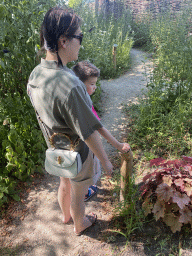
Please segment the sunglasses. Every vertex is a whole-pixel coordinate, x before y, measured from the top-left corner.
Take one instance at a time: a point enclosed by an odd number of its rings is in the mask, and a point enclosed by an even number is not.
[[[80,45],[81,45],[83,37],[83,36],[82,32],[80,35],[71,35],[70,37],[74,38],[79,39],[80,43]]]

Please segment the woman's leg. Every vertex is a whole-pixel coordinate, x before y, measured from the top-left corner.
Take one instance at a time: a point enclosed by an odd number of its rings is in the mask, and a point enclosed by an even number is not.
[[[88,189],[88,185],[86,186],[82,184],[79,183],[78,185],[72,182],[71,185],[71,215],[73,219],[74,223],[74,229],[77,234],[89,227],[91,226],[93,222],[90,221],[85,215],[85,207],[84,198],[85,194]]]
[[[69,222],[69,221],[71,217],[70,210],[71,198],[70,194],[71,190],[71,184],[69,179],[67,178],[60,177],[60,185],[58,191],[58,201],[63,214],[63,222],[65,223]]]

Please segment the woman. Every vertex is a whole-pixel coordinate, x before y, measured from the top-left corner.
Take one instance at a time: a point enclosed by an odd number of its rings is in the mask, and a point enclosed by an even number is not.
[[[50,9],[46,14],[41,29],[41,45],[46,49],[46,58],[41,60],[41,62],[31,73],[28,83],[28,90],[34,107],[46,127],[46,131],[50,136],[54,132],[65,133],[70,137],[74,144],[79,140],[79,142],[75,149],[80,153],[83,164],[82,170],[74,179],[60,178],[60,184],[58,192],[58,199],[63,215],[63,222],[68,223],[72,217],[74,224],[74,228],[75,234],[80,235],[86,229],[94,224],[97,217],[94,213],[85,217],[85,211],[84,196],[89,186],[96,183],[100,175],[99,163],[95,159],[99,159],[106,174],[111,175],[113,167],[104,150],[97,130],[103,126],[91,111],[92,103],[88,94],[87,94],[85,85],[77,78],[71,70],[66,67],[67,63],[78,59],[78,54],[83,36],[80,27],[80,18],[73,13],[58,7]],[[70,144],[66,144],[66,140],[60,137],[55,142],[57,148],[66,149]],[[50,146],[47,136],[44,132],[44,134],[48,147]],[[94,154],[97,156],[94,160]]]

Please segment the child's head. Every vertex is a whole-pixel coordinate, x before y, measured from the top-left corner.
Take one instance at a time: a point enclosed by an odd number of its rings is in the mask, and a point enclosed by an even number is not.
[[[87,61],[82,61],[78,63],[73,67],[73,70],[75,73],[79,78],[86,86],[88,94],[91,95],[95,92],[96,88],[97,88],[96,85],[97,80],[100,75],[100,71],[96,66],[91,63]]]

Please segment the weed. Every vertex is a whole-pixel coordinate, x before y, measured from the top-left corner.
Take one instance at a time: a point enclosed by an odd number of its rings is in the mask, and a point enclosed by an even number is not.
[[[129,238],[131,233],[132,233],[137,229],[141,229],[143,224],[142,223],[144,220],[144,215],[142,209],[140,208],[139,201],[139,197],[138,188],[139,187],[135,186],[134,179],[130,179],[128,185],[127,183],[128,189],[128,193],[125,197],[124,201],[118,203],[118,204],[115,209],[115,216],[114,220],[116,227],[117,231],[114,231],[124,236],[128,239]]]

